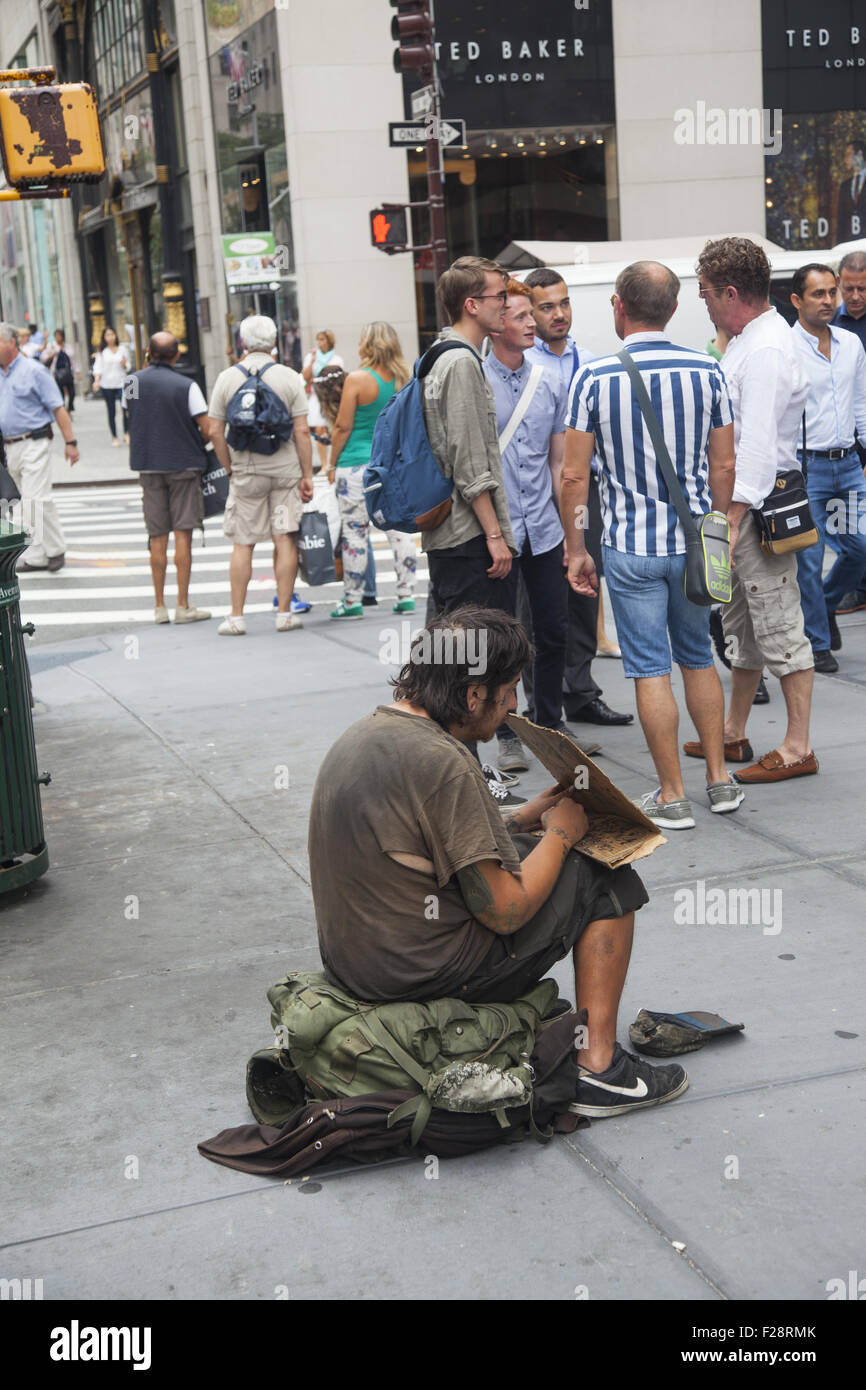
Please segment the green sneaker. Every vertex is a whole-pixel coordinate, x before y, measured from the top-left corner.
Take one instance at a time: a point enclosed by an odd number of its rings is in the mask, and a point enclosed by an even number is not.
[[[392,611],[399,614],[415,613],[415,602],[413,597],[409,598],[399,599],[393,606]]]
[[[336,608],[330,612],[330,619],[362,619],[364,615],[363,605],[359,603],[351,605],[340,602]]]
[[[673,830],[682,830],[696,827],[690,803],[687,799],[680,799],[662,804],[658,799],[661,789],[657,787],[656,791],[647,793],[634,802],[646,816],[661,828]]]

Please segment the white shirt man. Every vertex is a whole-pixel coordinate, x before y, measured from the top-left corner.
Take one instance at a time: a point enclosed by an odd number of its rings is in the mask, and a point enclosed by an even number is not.
[[[747,238],[729,237],[708,243],[698,260],[698,282],[712,322],[731,337],[722,364],[734,410],[736,477],[728,518],[731,528],[733,567],[733,598],[723,610],[724,635],[731,650],[732,692],[725,727],[726,756],[742,762],[753,755],[745,734],[746,724],[764,665],[780,680],[789,718],[785,735],[779,746],[736,775],[745,784],[781,781],[818,772],[818,764],[809,740],[809,721],[814,665],[811,646],[806,637],[797,581],[796,554],[765,555],[752,509],[760,506],[774,485],[776,474],[797,467],[796,452],[801,419],[808,392],[808,380],[787,323],[769,304],[770,265],[762,248]]]

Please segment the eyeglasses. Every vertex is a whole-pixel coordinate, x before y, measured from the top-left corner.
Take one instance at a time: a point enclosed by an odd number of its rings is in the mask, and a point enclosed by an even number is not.
[[[508,295],[508,291],[503,289],[503,290],[494,294],[487,294],[471,297],[476,300],[491,298],[498,299],[503,306],[507,303]]]
[[[615,307],[617,302],[618,297],[616,293],[611,295],[610,302],[611,306]]]

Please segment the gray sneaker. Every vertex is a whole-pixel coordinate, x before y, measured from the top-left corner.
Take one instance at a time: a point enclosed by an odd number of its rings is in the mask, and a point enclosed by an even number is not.
[[[521,742],[518,737],[500,740],[497,762],[498,769],[504,772],[529,771],[529,763]]]
[[[682,830],[696,827],[690,803],[686,798],[664,803],[658,801],[661,789],[657,788],[654,792],[648,792],[634,802],[649,819],[663,829]]]
[[[728,813],[736,811],[742,803],[745,797],[744,789],[736,784],[731,782],[710,784],[706,787],[712,813],[719,814]]]

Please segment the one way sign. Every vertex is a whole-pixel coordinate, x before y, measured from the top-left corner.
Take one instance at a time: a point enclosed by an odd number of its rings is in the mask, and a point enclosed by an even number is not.
[[[435,132],[435,117],[429,116],[424,121],[413,123],[389,123],[389,143],[391,147],[415,146],[425,143]],[[440,118],[438,122],[440,144],[444,147],[466,144],[466,125],[464,120],[455,119],[449,120]]]

